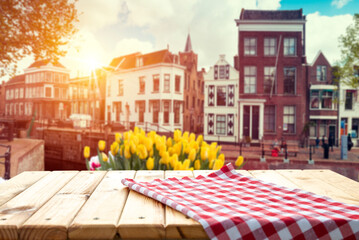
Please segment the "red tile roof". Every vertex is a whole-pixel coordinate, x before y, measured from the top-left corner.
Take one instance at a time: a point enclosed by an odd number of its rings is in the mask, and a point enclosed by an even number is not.
[[[40,60],[36,61],[29,66],[28,68],[31,68],[44,66],[48,65],[50,61],[49,59],[45,60]],[[51,62],[54,66],[62,68],[65,68],[60,62],[56,61],[55,62]]]
[[[135,68],[136,66],[136,62],[137,58],[141,57],[143,62],[143,66],[147,66],[156,64],[161,63],[173,63],[176,56],[171,53],[170,53],[168,49],[164,49],[166,50],[162,50],[146,54],[136,53],[131,54],[123,56],[116,58],[113,59],[110,64],[110,67],[115,70],[116,68],[123,69],[128,69]]]
[[[12,84],[21,83],[25,83],[25,75],[23,74],[19,75],[18,75],[10,79],[6,84]]]

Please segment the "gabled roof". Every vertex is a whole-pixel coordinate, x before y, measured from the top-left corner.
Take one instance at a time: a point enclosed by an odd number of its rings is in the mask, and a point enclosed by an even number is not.
[[[315,58],[314,58],[312,63],[311,66],[315,66],[314,65],[317,61],[320,56],[322,56],[325,60],[327,62],[328,66],[332,66],[331,65],[325,56],[322,52],[323,51],[319,50]]]
[[[147,66],[156,64],[161,63],[173,63],[174,61],[175,55],[171,54],[168,49],[163,49],[165,50],[162,50],[146,54],[135,53],[115,58],[111,61],[110,66],[113,70],[122,69],[126,69],[137,68],[136,64],[137,58],[142,58],[142,61],[143,65],[141,66]]]
[[[46,66],[51,62],[52,65],[56,67],[62,68],[66,68],[58,61],[52,61],[49,59],[45,60],[40,60],[36,61],[29,66],[28,68],[33,68],[37,67]]]
[[[12,84],[21,83],[25,83],[25,75],[23,74],[19,75],[18,75],[10,79],[6,84]]]
[[[306,18],[305,17],[302,12],[302,9],[296,10],[248,10],[242,9],[241,12],[240,16],[240,20],[303,20]]]

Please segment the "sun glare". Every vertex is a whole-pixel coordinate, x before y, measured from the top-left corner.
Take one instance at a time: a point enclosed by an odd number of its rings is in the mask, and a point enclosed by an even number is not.
[[[83,61],[87,68],[92,71],[95,70],[95,69],[100,67],[101,65],[97,58],[93,57],[88,57],[83,60]]]

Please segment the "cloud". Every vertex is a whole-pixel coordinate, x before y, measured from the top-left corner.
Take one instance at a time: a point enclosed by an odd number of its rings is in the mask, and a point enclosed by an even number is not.
[[[348,25],[352,23],[352,17],[350,14],[333,16],[332,17],[320,15],[318,11],[307,15],[306,32],[306,52],[308,63],[311,63],[313,59],[316,55],[319,50],[323,50],[322,51],[332,65],[335,64],[335,61],[340,59],[340,52],[339,43],[338,39],[340,35],[344,34],[346,29]]]
[[[333,0],[331,3],[332,6],[334,6],[339,9],[341,8],[351,1],[352,0]]]
[[[124,55],[130,54],[136,52],[141,52],[142,54],[151,52],[155,51],[155,50],[152,43],[147,41],[141,41],[135,38],[125,38],[127,39],[123,39],[117,43],[114,53],[113,58]]]

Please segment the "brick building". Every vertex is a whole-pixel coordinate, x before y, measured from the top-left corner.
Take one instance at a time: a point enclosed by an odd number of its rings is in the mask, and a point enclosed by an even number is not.
[[[311,140],[318,138],[320,139],[324,136],[327,140],[331,135],[335,143],[338,138],[337,132],[338,126],[338,102],[336,101],[337,97],[337,85],[333,82],[332,73],[332,69],[330,64],[321,51],[319,51],[312,64],[307,67],[308,90],[309,92],[307,101],[308,105],[308,114],[310,122],[309,127],[309,135]]]
[[[198,59],[198,55],[193,52],[191,42],[190,35],[188,35],[184,51],[179,53],[180,64],[186,67],[185,73],[184,84],[184,99],[183,126],[183,130],[191,132],[202,133],[203,131],[203,113],[204,97],[203,84],[204,86],[203,74],[204,70],[198,72],[197,69]]]
[[[0,117],[6,116],[5,115],[5,81],[2,81],[1,85],[0,83]]]
[[[48,60],[41,60],[33,63],[28,68],[24,70],[24,74],[16,76],[7,82],[5,86],[5,115],[10,118],[31,119],[34,113],[36,113],[36,119],[49,120],[67,119],[69,109],[67,93],[68,87],[69,71],[60,62],[52,62]]]
[[[305,17],[301,10],[278,11],[246,10],[242,9],[239,19],[235,19],[238,29],[238,53],[236,65],[239,69],[240,74],[239,79],[239,139],[249,139],[253,142],[259,142],[262,138],[266,139],[283,138],[287,140],[299,140],[306,122],[306,83],[305,31]]]

